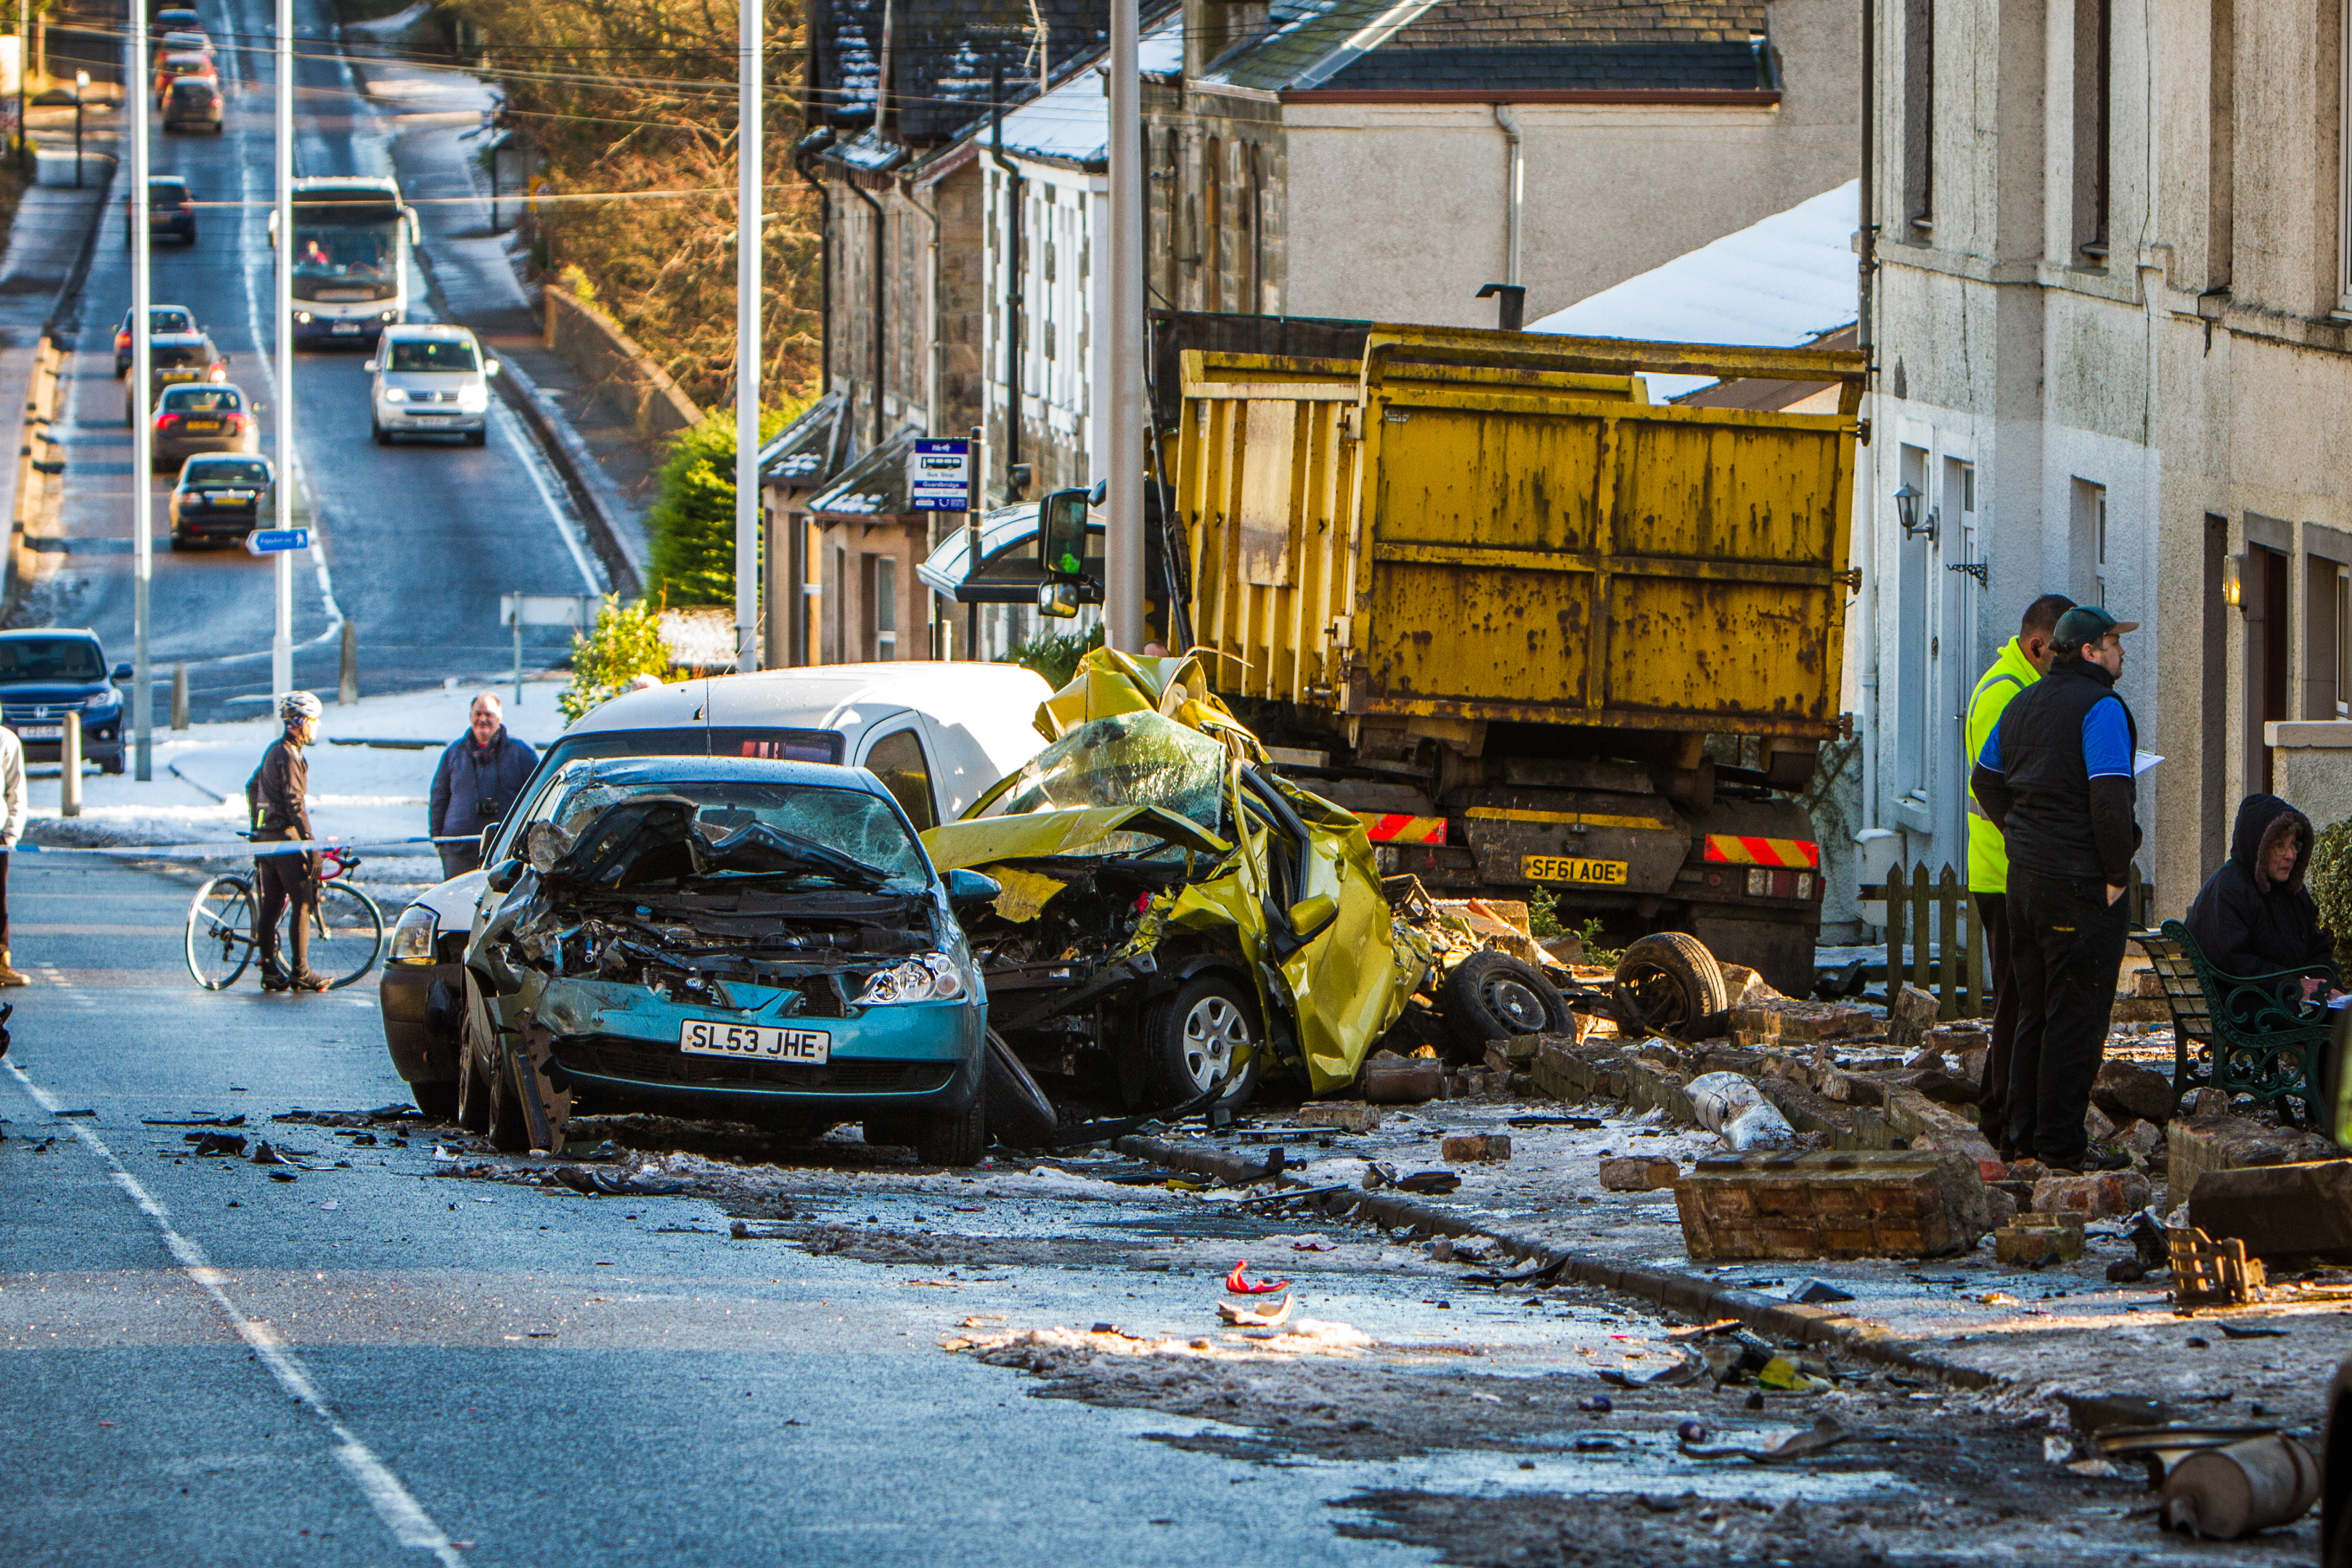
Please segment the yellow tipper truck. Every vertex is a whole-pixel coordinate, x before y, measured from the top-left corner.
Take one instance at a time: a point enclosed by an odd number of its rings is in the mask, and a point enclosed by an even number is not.
[[[1360,361],[1187,350],[1171,475],[1179,559],[1189,564],[1189,630],[1223,696],[1318,791],[1365,817],[1387,870],[1415,873],[1434,889],[1524,898],[1533,888],[1566,891],[1562,911],[1691,931],[1725,961],[1749,964],[1786,992],[1809,991],[1821,897],[1820,856],[1808,814],[1789,795],[1811,781],[1821,743],[1837,736],[1848,541],[1864,357],[1844,351],[1743,349],[1372,325]],[[1716,386],[1681,403],[1651,403],[1643,372]]]

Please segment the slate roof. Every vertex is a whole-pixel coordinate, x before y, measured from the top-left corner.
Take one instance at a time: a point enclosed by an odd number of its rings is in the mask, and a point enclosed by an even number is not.
[[[1759,0],[1674,0],[1586,6],[1549,0],[1271,0],[1266,35],[1211,62],[1202,79],[1264,90],[1723,89],[1770,87],[1769,65],[1759,44],[1766,9]]]
[[[910,513],[907,492],[907,467],[913,442],[923,435],[918,427],[903,427],[853,464],[835,483],[809,500],[809,511],[814,515],[898,516]]]
[[[759,468],[763,483],[803,489],[828,482],[849,455],[848,399],[845,389],[837,388],[826,393],[763,446],[759,454]]]
[[[1034,90],[1036,71],[1031,0],[888,0],[892,25],[892,104],[898,135],[908,142],[929,142],[954,134],[987,108],[995,71],[1003,70],[1009,100]],[[870,125],[880,64],[884,0],[810,0],[807,26],[812,42],[807,72],[814,124]],[[1049,61],[1057,80],[1072,62],[1096,56],[1108,45],[1108,0],[1034,0],[1045,23]]]

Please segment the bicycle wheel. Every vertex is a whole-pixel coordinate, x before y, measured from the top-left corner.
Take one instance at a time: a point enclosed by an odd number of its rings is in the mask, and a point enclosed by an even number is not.
[[[198,892],[189,910],[185,933],[185,957],[190,973],[198,984],[208,990],[221,990],[235,983],[252,960],[255,952],[254,907],[250,885],[238,876],[221,876],[209,880]]]
[[[383,944],[383,922],[381,910],[370,896],[338,880],[323,884],[315,913],[308,957],[311,971],[331,980],[332,989],[350,985],[363,977],[376,964]]]

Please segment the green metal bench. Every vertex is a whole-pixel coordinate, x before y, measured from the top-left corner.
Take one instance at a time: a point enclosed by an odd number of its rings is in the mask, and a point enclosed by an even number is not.
[[[2303,1121],[2309,1124],[2335,1020],[2331,1011],[2305,1004],[2302,982],[2313,974],[2334,985],[2336,972],[2326,965],[2257,976],[2231,976],[2217,972],[2181,921],[2167,921],[2158,931],[2133,934],[2158,976],[2175,1026],[2174,1087],[2180,1095],[2205,1086],[2266,1102],[2300,1101]]]

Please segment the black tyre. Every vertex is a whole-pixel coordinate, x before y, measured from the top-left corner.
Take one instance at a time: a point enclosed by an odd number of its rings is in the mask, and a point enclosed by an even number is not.
[[[490,1112],[488,1064],[493,1043],[488,1035],[487,1006],[478,991],[478,983],[469,975],[466,979],[467,1006],[461,1038],[459,1084],[455,1121],[467,1132],[480,1133],[488,1129]]]
[[[987,1131],[999,1142],[1013,1149],[1044,1149],[1059,1121],[1055,1109],[1028,1069],[999,1035],[990,1029],[983,1066],[983,1097],[987,1103]]]
[[[485,1131],[488,1142],[494,1151],[504,1153],[522,1153],[531,1148],[529,1123],[523,1109],[517,1074],[522,1070],[511,1053],[501,1050],[494,1059],[496,1065],[488,1075],[488,1116]]]
[[[425,1119],[437,1122],[447,1123],[455,1121],[460,1085],[455,1081],[409,1084],[411,1096]]]
[[[1668,931],[1639,938],[1626,950],[1616,970],[1614,998],[1621,1026],[1659,1034],[1677,1035],[1729,1006],[1728,986],[1717,960],[1705,944],[1688,933]]]
[[[984,1074],[982,1087],[967,1109],[959,1112],[929,1112],[919,1117],[915,1121],[913,1145],[919,1163],[956,1168],[972,1167],[983,1157],[987,1140],[988,1101]]]
[[[1185,1104],[1223,1084],[1234,1106],[1246,1102],[1259,1075],[1264,1049],[1264,1033],[1255,1001],[1239,983],[1221,973],[1198,974],[1147,1015],[1146,1047],[1152,1075],[1153,1104],[1163,1107]]]
[[[1568,1033],[1573,1026],[1568,1007],[1552,984],[1536,967],[1507,954],[1489,950],[1472,953],[1454,966],[1440,987],[1440,1009],[1457,1043],[1466,1050],[1480,1051],[1486,1043],[1519,1035]]]
[[[471,447],[481,447],[486,446],[487,438],[487,428],[465,433],[465,444]]]
[[[392,443],[391,435],[384,427],[372,420],[372,429],[373,443],[380,447],[389,447]]]

